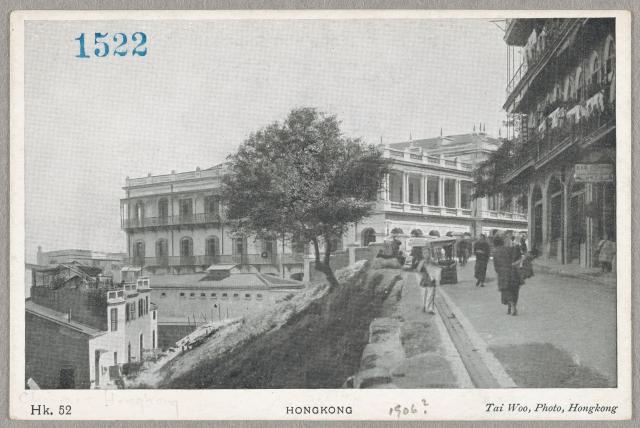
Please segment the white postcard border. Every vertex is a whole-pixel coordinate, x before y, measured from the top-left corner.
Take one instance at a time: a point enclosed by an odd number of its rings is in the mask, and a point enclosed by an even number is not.
[[[144,390],[93,391],[89,390],[25,390],[24,385],[24,244],[25,231],[24,210],[24,21],[29,20],[156,20],[249,19],[410,19],[544,17],[616,17],[617,183],[617,229],[631,232],[631,19],[629,12],[605,10],[567,11],[419,10],[310,10],[192,11],[16,11],[11,15],[10,86],[10,392],[10,416],[19,419],[165,420],[170,419],[194,420],[215,419],[246,420],[264,419],[282,420],[398,420],[388,410],[397,404],[407,406],[425,399],[429,404],[428,412],[400,418],[406,420],[610,420],[630,419],[632,410],[631,389],[631,233],[618,233],[617,306],[617,345],[618,388],[597,389],[536,389],[410,390],[404,389],[358,390],[346,389],[324,390]],[[548,414],[488,413],[483,410],[488,402],[519,403],[530,406],[542,402],[566,405],[570,403],[618,405],[616,414]],[[333,414],[287,414],[287,408],[338,406],[351,409],[351,413]],[[54,409],[53,416],[30,416],[30,407],[41,403]],[[61,404],[71,405],[74,412],[69,416],[58,416],[57,409]]]

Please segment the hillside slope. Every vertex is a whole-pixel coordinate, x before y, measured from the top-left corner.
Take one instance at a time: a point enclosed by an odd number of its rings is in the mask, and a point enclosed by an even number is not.
[[[306,298],[298,296],[271,312],[229,327],[229,331],[219,337],[213,337],[202,347],[175,358],[162,369],[162,379],[156,386],[163,388],[339,388],[347,378],[358,370],[363,349],[367,345],[369,325],[381,312],[382,304],[400,278],[398,269],[373,269],[363,266],[354,273],[338,275],[342,277],[341,286],[329,292],[326,285],[313,285],[306,293],[312,294]],[[285,320],[280,327],[274,318],[274,314],[281,313],[288,303],[290,307],[287,315],[278,319]],[[274,323],[274,325],[261,334],[257,324]],[[225,338],[237,341],[236,346],[225,346]],[[238,341],[238,336],[246,338]]]

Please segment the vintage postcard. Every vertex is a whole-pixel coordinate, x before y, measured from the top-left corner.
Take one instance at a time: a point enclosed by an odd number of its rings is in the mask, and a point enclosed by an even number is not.
[[[111,419],[429,420],[622,420],[631,418],[631,204],[630,13],[618,11],[351,11],[15,11],[11,17],[11,373],[10,406],[12,418],[50,420]]]

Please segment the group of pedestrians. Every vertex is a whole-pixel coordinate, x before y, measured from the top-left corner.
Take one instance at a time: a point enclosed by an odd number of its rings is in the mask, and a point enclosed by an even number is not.
[[[520,287],[524,284],[524,280],[533,275],[531,260],[532,256],[527,247],[526,238],[522,237],[518,242],[512,234],[496,235],[493,239],[493,252],[487,238],[484,233],[472,248],[476,259],[474,273],[476,280],[476,287],[485,287],[486,272],[489,261],[493,255],[494,269],[497,275],[498,289],[501,296],[501,303],[507,306],[507,314],[514,316],[518,314],[517,303],[518,305]],[[424,290],[424,298],[423,311],[435,315],[435,304],[436,282],[429,273],[421,251],[411,249],[414,262],[412,267],[420,272],[420,285]]]

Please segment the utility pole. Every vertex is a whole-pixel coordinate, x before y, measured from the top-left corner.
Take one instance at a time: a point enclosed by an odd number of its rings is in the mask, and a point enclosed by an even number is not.
[[[282,278],[285,279],[285,265],[284,261],[285,251],[285,234],[283,229],[282,234],[282,247],[281,262]]]

